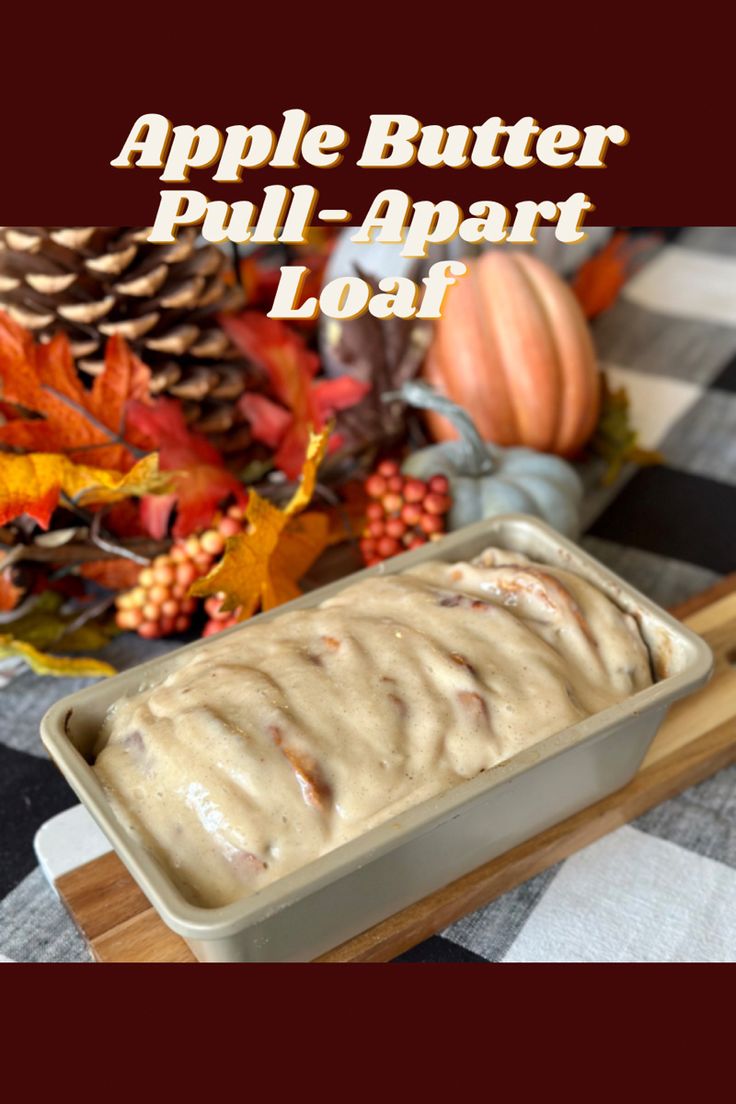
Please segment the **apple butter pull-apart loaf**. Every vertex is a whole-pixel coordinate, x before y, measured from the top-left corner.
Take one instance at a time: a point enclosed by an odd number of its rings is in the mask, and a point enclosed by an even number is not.
[[[189,901],[215,907],[244,896],[425,799],[474,776],[545,737],[630,696],[653,682],[649,655],[636,621],[590,583],[566,570],[534,564],[521,555],[490,548],[471,563],[430,562],[404,573],[366,578],[315,608],[291,612],[227,635],[198,651],[159,683],[121,700],[109,712],[94,767],[120,818],[159,859]]]

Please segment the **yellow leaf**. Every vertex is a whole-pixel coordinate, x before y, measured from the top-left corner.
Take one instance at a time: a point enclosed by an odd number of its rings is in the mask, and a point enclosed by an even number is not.
[[[39,675],[90,677],[103,677],[115,674],[115,668],[105,662],[91,658],[76,658],[49,655],[40,651],[30,644],[16,639],[4,633],[0,638],[0,658],[17,657],[21,658]]]
[[[300,484],[283,511],[250,490],[245,517],[249,531],[228,539],[223,557],[210,573],[193,584],[190,590],[191,596],[200,597],[222,593],[226,596],[221,606],[224,611],[240,610],[240,620],[251,616],[259,606],[264,610],[272,608],[299,595],[298,581],[329,542],[330,526],[327,516],[314,512],[299,515],[313,495],[318,467],[325,453],[330,430],[328,428],[318,434],[311,434]]]
[[[169,473],[165,476],[158,472],[158,457],[155,453],[145,456],[126,473],[76,464],[62,454],[44,453],[10,454],[0,452],[0,525],[22,514],[26,514],[33,518],[44,528],[48,528],[51,515],[56,507],[61,493],[77,504],[86,506],[114,502],[126,497],[162,492],[168,487]]]
[[[316,484],[317,471],[325,455],[332,426],[332,424],[319,433],[310,432],[310,435],[300,482],[292,498],[283,511],[289,516],[293,515],[303,509],[311,501]]]
[[[70,473],[72,478],[69,484],[65,483],[63,488],[66,495],[82,506],[95,505],[115,502],[127,497],[140,497],[150,494],[163,493],[172,489],[171,473],[159,473],[157,453],[151,453],[140,460],[125,474],[107,472],[103,469],[88,469],[75,465],[75,472]],[[96,483],[85,486],[87,476],[91,476],[97,472]]]
[[[248,618],[262,601],[264,587],[268,578],[269,562],[278,542],[282,530],[289,516],[251,490],[246,509],[246,520],[250,528],[248,533],[235,536],[228,539],[223,557],[209,574],[198,580],[191,586],[190,595],[201,597],[222,592],[226,595],[222,605],[223,611],[230,611],[241,607],[241,615]]]
[[[284,530],[280,541],[272,556],[267,581],[262,594],[262,609],[267,610],[298,597],[301,592],[296,582],[301,579],[330,542],[330,524],[326,513],[307,512],[291,520]]]

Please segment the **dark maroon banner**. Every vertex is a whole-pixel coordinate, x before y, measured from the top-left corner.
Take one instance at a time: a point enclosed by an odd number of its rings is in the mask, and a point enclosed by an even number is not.
[[[558,1093],[567,1101],[599,1099],[603,1087],[613,1098],[661,1100],[676,1078],[676,1097],[690,1093],[695,1100],[720,1099],[730,1081],[732,971],[727,966],[622,965],[616,966],[371,966],[234,966],[37,966],[6,968],[3,972],[5,1081],[10,1085],[12,1074],[39,1089],[47,1073],[57,1094],[62,1077],[82,1083],[153,1099],[159,1087],[163,1100],[184,1091],[184,1100],[265,1089],[275,1099],[318,1095],[318,1099],[463,1099],[480,1095],[545,1101]]]
[[[99,28],[80,26],[90,39],[61,44],[47,25],[45,39],[6,58],[0,79],[2,122],[0,169],[3,224],[148,224],[154,218],[162,187],[194,188],[212,199],[260,201],[267,184],[312,184],[320,190],[321,207],[347,208],[358,222],[378,190],[399,187],[416,200],[449,198],[466,207],[476,200],[496,200],[510,207],[520,200],[561,200],[581,190],[596,204],[586,224],[647,225],[732,224],[734,183],[725,163],[731,147],[724,122],[725,105],[732,100],[732,39],[716,29],[701,6],[685,36],[673,43],[662,31],[646,41],[639,26],[611,37],[590,30],[508,25],[502,34],[459,12],[445,39],[438,29],[423,25],[432,47],[419,39],[416,25],[400,26],[398,13],[368,33],[326,32],[284,13],[265,37],[250,26],[234,29],[218,9],[217,32],[178,34],[169,28],[159,43],[148,27],[131,23],[100,49]],[[496,114],[508,123],[530,114],[542,125],[620,124],[631,133],[627,147],[609,147],[605,169],[499,168],[367,170],[356,166],[372,113],[410,113],[426,124],[475,126]],[[227,125],[264,123],[277,130],[288,108],[303,108],[315,123],[334,123],[348,130],[351,139],[339,167],[246,170],[242,184],[212,183],[214,169],[194,170],[189,184],[162,185],[155,170],[111,168],[137,116],[156,111],[175,123]]]

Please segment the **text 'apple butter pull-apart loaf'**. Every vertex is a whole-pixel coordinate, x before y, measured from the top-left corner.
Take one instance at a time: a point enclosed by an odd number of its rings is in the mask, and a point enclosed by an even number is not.
[[[627,697],[653,682],[649,655],[637,623],[592,584],[566,570],[533,563],[521,555],[490,548],[472,563],[429,562],[406,573],[366,578],[315,608],[285,613],[265,623],[255,623],[202,648],[160,682],[116,703],[105,724],[95,769],[120,818],[158,858],[190,901],[216,907],[244,896],[416,804],[484,771],[529,745]]]

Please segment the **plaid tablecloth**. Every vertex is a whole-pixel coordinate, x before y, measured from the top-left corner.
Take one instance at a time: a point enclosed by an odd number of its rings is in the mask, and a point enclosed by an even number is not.
[[[659,251],[630,281],[616,304],[593,325],[600,357],[613,380],[627,386],[643,444],[663,451],[664,466],[625,471],[615,487],[603,490],[589,471],[583,546],[664,606],[700,591],[736,567],[736,228],[689,229]],[[453,925],[403,956],[407,961],[736,961],[736,766],[665,803]],[[84,684],[81,680],[41,680],[29,673],[13,679],[0,695],[0,956],[13,960],[84,961],[90,956],[35,862],[32,843],[37,828],[49,817],[75,803],[74,795],[45,755],[38,734],[40,717],[53,701]],[[108,648],[110,661],[122,667],[166,650],[168,644],[148,644],[126,635]]]

